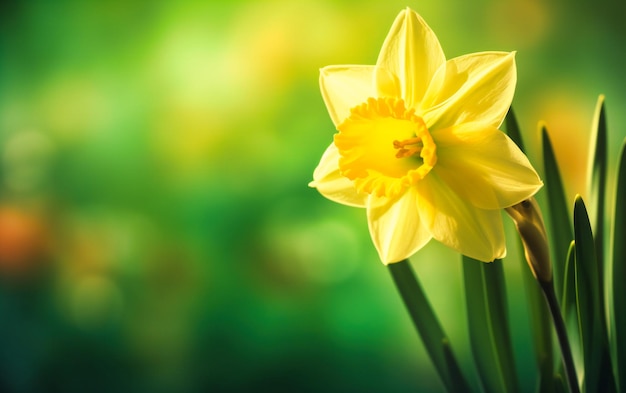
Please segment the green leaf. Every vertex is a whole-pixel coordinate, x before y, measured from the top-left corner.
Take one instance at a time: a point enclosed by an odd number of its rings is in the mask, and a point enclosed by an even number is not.
[[[465,377],[464,376],[455,357],[448,339],[444,338],[441,342],[443,352],[449,374],[449,378],[455,383],[458,381],[463,381]],[[454,389],[461,389],[465,387],[460,384],[456,386],[455,385]],[[458,390],[450,390],[453,392],[460,391]]]
[[[552,393],[554,390],[554,357],[552,339],[552,330],[551,319],[548,308],[543,295],[541,289],[527,264],[522,244],[520,239],[518,248],[519,250],[518,260],[523,264],[522,269],[522,274],[529,307],[531,327],[531,329],[539,375],[539,383],[537,389],[538,393]],[[525,150],[522,137],[522,134],[512,107],[510,107],[504,122],[506,132],[522,151]]]
[[[565,267],[564,282],[561,306],[562,313],[565,320],[567,320],[567,316],[571,315],[571,313],[576,312],[576,295],[575,268],[575,241],[571,241],[568,252]]]
[[[566,393],[568,392],[568,388],[566,383],[562,376],[558,374],[554,376],[554,393]]]
[[[576,277],[575,273],[576,265],[576,242],[573,240],[570,245],[566,264],[565,277],[561,307],[561,312],[568,330],[567,331],[570,341],[576,340],[578,344],[580,341],[580,336],[578,320],[577,303]],[[580,351],[574,353],[573,355],[577,358],[577,361],[580,360]]]
[[[521,268],[530,314],[530,325],[538,369],[539,385],[537,391],[540,393],[552,393],[554,390],[554,382],[553,378],[554,370],[554,357],[552,339],[552,330],[551,319],[545,299],[540,287],[531,270],[528,266],[525,257],[524,250],[520,240],[519,245],[519,260],[523,265]]]
[[[568,382],[571,393],[580,393],[578,379],[570,343],[565,323],[563,319],[554,288],[553,282],[539,281],[541,286],[553,320],[553,324],[557,338],[559,342],[559,347],[561,351],[562,369]]]
[[[470,338],[473,354],[483,387],[486,392],[519,392],[519,386],[515,369],[514,357],[507,312],[506,293],[502,261],[498,260],[488,264],[463,256],[463,263],[464,280]]]
[[[511,106],[508,111],[504,122],[506,131],[509,137],[516,143],[520,150],[525,151],[524,146],[520,129],[515,115],[512,106]]]
[[[460,370],[461,369],[450,347],[448,338],[438,320],[415,274],[408,261],[408,259],[400,262],[388,265],[392,277],[422,341],[444,385],[449,392],[471,392],[470,386]]]
[[[551,142],[546,129],[544,125],[542,128],[542,139],[545,181],[549,209],[551,228],[549,235],[552,241],[553,269],[555,288],[556,292],[560,294],[562,293],[565,269],[564,266],[567,256],[568,247],[573,237],[573,233],[567,206],[568,206],[562,181]]]
[[[582,363],[582,355],[579,344],[581,340],[579,329],[579,323],[577,309],[577,304],[576,283],[575,268],[576,248],[575,241],[572,241],[569,248],[565,269],[565,278],[561,306],[561,312],[566,329],[567,336],[571,347],[572,357],[577,364]],[[563,370],[562,363],[558,370]]]
[[[589,219],[585,205],[581,197],[577,195],[574,210],[574,227],[576,247],[575,272],[578,317],[580,334],[582,343],[585,374],[584,389],[588,392],[615,392],[615,385],[611,366],[606,323],[602,315],[603,301],[599,286],[598,269],[593,236]]]
[[[588,182],[590,201],[590,216],[592,220],[592,227],[595,243],[595,248],[597,256],[599,285],[601,293],[604,293],[604,228],[605,198],[607,167],[607,128],[604,101],[604,96],[600,94],[597,103],[592,128],[589,168],[588,173]]]
[[[614,337],[616,366],[616,370],[622,370],[621,374],[618,371],[619,392],[626,392],[626,282],[625,284],[626,276],[626,142],[625,140],[620,154],[619,165],[617,173],[617,178],[615,200],[615,216],[612,234],[612,249],[613,253],[612,262],[612,289]]]

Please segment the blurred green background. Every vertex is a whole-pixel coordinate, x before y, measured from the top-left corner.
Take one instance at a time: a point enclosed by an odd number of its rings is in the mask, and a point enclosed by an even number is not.
[[[206,391],[379,392],[439,392],[443,389],[408,318],[386,268],[379,262],[368,235],[364,211],[334,204],[306,186],[334,131],[318,90],[318,68],[333,64],[373,64],[394,17],[407,5],[419,12],[435,30],[448,57],[485,50],[517,50],[518,85],[514,106],[534,163],[540,168],[537,121],[546,120],[570,195],[583,194],[589,132],[597,95],[606,94],[612,166],[626,129],[626,97],[623,72],[626,67],[626,3],[617,1],[513,0],[377,1],[284,0],[103,2],[43,1],[2,2],[0,6],[0,392],[202,392]],[[413,264],[457,352],[471,371],[459,256],[432,242],[413,258]],[[517,363],[526,393],[533,390],[535,376],[526,304],[519,273],[525,264],[513,257],[505,260]],[[510,255],[516,255],[514,237],[509,224]]]

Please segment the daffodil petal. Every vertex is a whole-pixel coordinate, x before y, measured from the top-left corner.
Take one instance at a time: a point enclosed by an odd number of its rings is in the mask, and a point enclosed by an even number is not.
[[[335,202],[350,206],[359,207],[366,207],[366,200],[368,195],[357,193],[354,182],[341,175],[338,166],[338,161],[340,156],[335,145],[331,144],[326,150],[314,172],[313,176],[314,180],[308,185],[315,188],[325,197]]]
[[[481,122],[497,128],[503,121],[513,98],[516,82],[515,52],[483,52],[458,57],[448,61],[445,66],[438,70],[434,80],[444,79],[442,84],[432,84],[432,88],[427,91],[419,111],[431,130],[443,129],[453,125],[468,122]]]
[[[384,264],[398,262],[411,256],[426,244],[432,237],[422,224],[417,207],[417,195],[415,187],[411,187],[408,191],[397,199],[378,198],[372,195],[368,201],[367,214],[370,234],[381,259]]]
[[[517,146],[507,135],[493,127],[474,123],[468,123],[437,131],[434,137],[438,148],[438,160],[434,170],[441,179],[460,196],[478,208],[487,209],[500,209],[511,206],[531,197],[542,187],[543,183],[527,158]]]
[[[398,77],[391,71],[379,66],[375,66],[374,79],[377,97],[387,97],[402,98],[402,91]]]
[[[397,16],[382,46],[376,65],[386,70],[397,76],[401,90],[401,96],[409,108],[417,106],[421,101],[436,71],[445,64],[445,55],[435,34],[422,18],[415,12],[407,8]],[[377,84],[382,92],[388,90],[388,79],[382,79],[386,84],[377,79]]]
[[[418,184],[418,207],[422,223],[436,240],[453,249],[463,254],[478,260],[489,262],[497,258],[503,258],[506,254],[503,224],[500,210],[486,210],[477,208],[450,189],[443,180],[432,172]]]
[[[376,96],[376,91],[374,85],[374,73],[376,67],[364,65],[343,65],[339,66],[330,66],[320,69],[320,86],[322,95],[330,116],[335,126],[338,126],[343,120],[349,116],[351,108],[366,101],[368,97],[372,97]]]

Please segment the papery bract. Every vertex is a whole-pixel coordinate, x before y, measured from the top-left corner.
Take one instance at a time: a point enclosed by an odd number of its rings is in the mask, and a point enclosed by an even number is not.
[[[504,257],[506,251],[500,210],[530,198],[543,185],[524,153],[499,129],[512,100],[516,83],[515,52],[481,52],[446,60],[437,37],[421,17],[409,8],[399,13],[383,45],[375,66],[353,65],[331,66],[321,69],[320,80],[322,94],[330,116],[338,131],[314,172],[312,186],[329,199],[346,205],[366,208],[370,234],[382,261],[387,264],[408,258],[433,238],[465,255],[485,262]]]

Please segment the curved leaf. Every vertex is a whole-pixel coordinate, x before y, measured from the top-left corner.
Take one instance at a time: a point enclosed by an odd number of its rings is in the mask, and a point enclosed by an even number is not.
[[[545,126],[541,129],[542,139],[545,179],[549,209],[550,221],[552,229],[549,234],[552,241],[553,266],[555,289],[556,293],[562,294],[565,268],[564,267],[567,256],[568,247],[573,237],[573,232],[567,207],[569,204],[567,202],[564,189],[553,148]]]
[[[506,132],[508,135],[517,145],[524,153],[525,150],[520,129],[515,115],[512,105],[506,115],[504,123]]]
[[[397,263],[391,263],[388,267],[398,290],[427,351],[446,389],[451,392],[470,392],[471,390],[468,383],[464,377],[449,345],[448,337],[443,330],[408,260],[404,260]]]
[[[566,321],[571,314],[576,311],[576,293],[575,270],[575,241],[571,241],[566,260],[565,267],[564,281],[561,306],[563,317]]]
[[[464,281],[470,339],[474,356],[481,381],[486,392],[515,392],[519,391],[518,383],[513,355],[513,350],[507,313],[506,294],[502,261],[497,260],[492,263],[485,263],[463,256],[463,265]]]
[[[623,370],[617,375],[620,389],[619,392],[626,392],[626,357],[626,307],[626,229],[626,140],[621,150],[618,170],[617,175],[617,182],[615,198],[615,216],[612,234],[612,249],[613,253],[612,262],[612,289],[614,336],[616,366],[615,370]]]
[[[593,236],[589,219],[585,205],[581,197],[577,196],[574,209],[574,228],[576,245],[575,272],[578,317],[582,344],[585,374],[584,389],[588,392],[612,392],[616,390],[610,359],[606,323],[602,315],[603,303],[599,285],[598,270]]]
[[[589,189],[590,205],[590,214],[597,258],[600,293],[604,293],[604,231],[605,197],[607,169],[607,127],[604,100],[604,96],[600,94],[597,103],[592,128],[592,134],[590,146],[590,156],[587,185]]]
[[[552,393],[555,387],[554,372],[554,359],[552,339],[552,331],[551,318],[543,295],[537,281],[528,267],[525,257],[524,249],[520,240],[519,243],[519,252],[518,259],[523,264],[522,269],[523,280],[528,302],[531,322],[531,329],[539,375],[539,383],[537,389],[538,393]],[[525,151],[521,132],[512,106],[510,107],[504,122],[506,132],[522,151]]]

